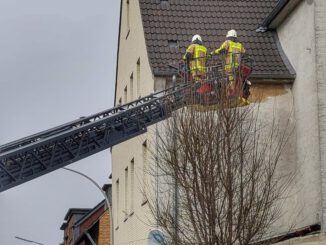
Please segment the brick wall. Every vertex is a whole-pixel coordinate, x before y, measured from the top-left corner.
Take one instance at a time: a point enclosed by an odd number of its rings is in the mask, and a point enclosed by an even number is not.
[[[110,243],[110,228],[109,213],[107,209],[104,214],[100,217],[99,222],[99,230],[98,245],[109,245]]]
[[[73,231],[73,226],[75,221],[74,217],[71,217],[68,222],[67,226],[65,230],[65,235],[67,238],[67,239],[65,244],[68,245],[72,245],[74,240]]]

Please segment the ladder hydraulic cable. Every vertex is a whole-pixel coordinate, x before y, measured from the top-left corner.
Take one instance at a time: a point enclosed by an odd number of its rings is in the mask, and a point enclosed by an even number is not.
[[[83,118],[68,123],[24,138],[4,145],[0,147],[0,192],[13,187],[87,157],[145,132],[149,126],[168,117],[170,112],[182,107],[185,103],[182,95],[184,90],[192,89],[192,85],[181,84],[174,87],[150,95],[120,106]]]

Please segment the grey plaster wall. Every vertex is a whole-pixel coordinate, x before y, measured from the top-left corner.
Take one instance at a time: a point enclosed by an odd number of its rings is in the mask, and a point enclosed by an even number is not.
[[[315,24],[314,28],[315,34],[316,63],[316,76],[317,80],[318,100],[318,107],[319,129],[320,154],[321,184],[321,195],[322,223],[322,231],[326,232],[326,118],[325,120],[326,112],[326,85],[325,81],[326,69],[326,0],[315,0],[314,2],[310,0],[309,3],[314,6],[315,14],[315,19],[314,17]]]
[[[297,168],[296,157],[296,136],[294,131],[295,127],[295,118],[293,112],[293,94],[291,85],[279,85],[272,84],[268,85],[263,85],[258,91],[258,88],[254,86],[253,97],[258,96],[261,91],[262,97],[260,104],[255,109],[259,114],[258,121],[261,129],[259,133],[262,139],[266,139],[270,137],[271,130],[273,130],[273,135],[278,135],[277,141],[273,141],[272,148],[281,143],[285,143],[282,153],[278,162],[276,175],[275,176],[278,180],[278,185],[282,188],[286,184],[288,185],[287,180],[294,175]],[[297,204],[298,202],[298,198],[297,194],[299,189],[297,184],[298,180],[294,180],[286,190],[280,199],[276,203],[281,209],[278,219],[271,228],[266,238],[278,236],[287,233],[294,225],[298,223],[297,216],[300,209]],[[265,154],[266,159],[270,156],[270,153],[268,150]],[[260,140],[263,145],[265,140]],[[284,135],[286,138],[279,137]],[[287,141],[282,140],[287,139]]]
[[[315,10],[313,1],[304,0],[296,8],[277,30],[280,41],[284,51],[289,59],[297,74],[294,84],[292,88],[295,123],[295,161],[291,167],[297,170],[297,177],[295,183],[295,187],[297,190],[291,198],[292,201],[286,209],[293,209],[292,205],[297,204],[295,228],[299,228],[320,222],[321,191],[320,187],[319,138],[319,130],[317,90],[315,56],[316,58],[315,39],[314,22]]]

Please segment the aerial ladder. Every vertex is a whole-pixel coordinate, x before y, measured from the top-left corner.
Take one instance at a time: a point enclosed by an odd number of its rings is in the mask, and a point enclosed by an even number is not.
[[[169,117],[173,111],[177,110],[190,103],[189,97],[189,93],[197,90],[196,84],[187,82],[186,72],[182,71],[182,76],[183,82],[175,83],[172,87],[156,93],[151,94],[126,104],[120,105],[93,115],[81,118],[54,128],[32,135],[10,143],[0,146],[0,192],[1,192],[70,164],[77,161],[88,157],[94,154],[139,135],[147,131],[148,126],[152,125]],[[216,78],[222,74],[222,65],[211,67],[211,82],[216,82]]]
[[[182,107],[184,103],[180,94],[183,90],[190,87],[191,85],[182,84],[147,96],[136,100],[90,116],[81,118],[63,125],[47,130],[13,142],[0,146],[0,192],[55,170],[82,159],[146,132],[147,127],[166,118],[172,111]]]

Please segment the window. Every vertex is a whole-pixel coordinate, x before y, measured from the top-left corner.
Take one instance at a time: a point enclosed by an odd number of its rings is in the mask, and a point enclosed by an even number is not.
[[[134,162],[134,158],[133,158],[130,163],[130,215],[133,214],[134,208],[134,183],[135,185],[134,180],[134,174],[135,176],[134,167],[135,163]]]
[[[127,98],[128,100],[127,95],[127,86],[125,86],[124,91],[124,103],[127,103]]]
[[[119,178],[116,182],[116,212],[115,210],[116,216],[116,226],[120,225],[119,224],[119,208],[120,202],[119,198],[120,200],[119,194],[120,196],[119,189]]]
[[[126,39],[128,38],[130,31],[130,1],[128,0],[126,0],[126,24],[127,30]]]
[[[147,183],[148,165],[148,155],[147,140],[145,140],[142,145],[143,164],[143,196],[142,205],[144,205],[147,201],[146,193],[147,191]]]
[[[141,97],[140,88],[140,57],[137,62],[137,96],[138,98]]]
[[[171,48],[178,48],[178,42],[175,40],[168,40],[168,46]]]
[[[169,1],[167,0],[160,0],[161,8],[163,9],[167,9],[169,6]]]
[[[120,97],[118,103],[120,106],[122,103],[122,97]]]
[[[129,195],[128,190],[129,186],[128,181],[128,166],[125,170],[125,189],[124,187],[125,191],[125,195],[124,210],[125,218],[127,218],[128,214],[128,201]]]
[[[130,101],[134,100],[133,99],[133,88],[134,90],[133,85],[133,72],[130,77]]]

